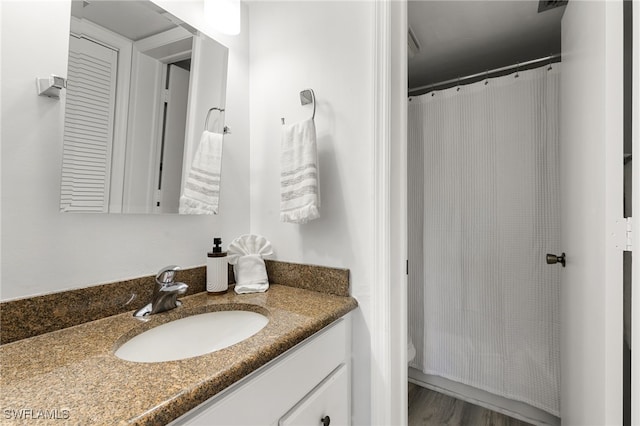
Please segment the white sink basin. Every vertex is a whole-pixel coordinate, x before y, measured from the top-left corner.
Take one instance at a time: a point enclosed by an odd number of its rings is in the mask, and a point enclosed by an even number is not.
[[[248,311],[219,311],[190,316],[166,323],[146,331],[130,339],[115,351],[115,355],[124,360],[139,362],[160,362],[178,360],[201,355],[223,349],[251,337],[265,327],[268,322],[268,318],[259,313]]]

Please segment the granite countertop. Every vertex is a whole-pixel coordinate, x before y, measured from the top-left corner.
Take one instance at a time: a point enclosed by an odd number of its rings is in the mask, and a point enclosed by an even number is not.
[[[183,305],[171,311],[154,315],[146,323],[136,319],[128,312],[10,343],[0,346],[1,377],[0,416],[2,424],[29,423],[136,425],[164,424],[180,416],[357,307],[356,299],[281,285],[272,284],[266,293],[236,295],[232,290],[223,295],[210,295],[205,292],[181,298]],[[157,363],[138,363],[121,360],[114,355],[115,349],[130,337],[162,323],[193,314],[230,309],[251,310],[268,316],[269,323],[254,336],[222,350],[189,359]]]

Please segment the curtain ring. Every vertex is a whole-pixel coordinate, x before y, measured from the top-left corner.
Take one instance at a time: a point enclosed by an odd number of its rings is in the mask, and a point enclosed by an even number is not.
[[[520,64],[518,62],[516,68],[516,73],[514,77],[515,78],[519,78],[519,68]]]

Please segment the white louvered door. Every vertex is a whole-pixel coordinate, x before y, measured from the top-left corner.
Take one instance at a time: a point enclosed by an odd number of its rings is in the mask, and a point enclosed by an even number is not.
[[[61,192],[61,211],[94,212],[107,212],[109,203],[109,189],[116,83],[117,52],[107,47],[87,39],[70,36],[68,80],[64,129],[64,141]]]

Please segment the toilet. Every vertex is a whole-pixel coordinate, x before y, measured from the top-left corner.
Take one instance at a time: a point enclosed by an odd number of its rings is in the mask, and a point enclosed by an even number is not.
[[[415,358],[416,354],[416,350],[414,345],[410,336],[408,336],[407,339],[407,346],[408,344],[407,351],[407,362],[409,363]]]

